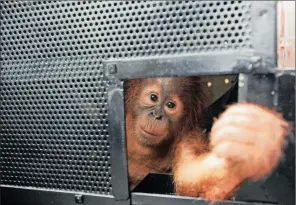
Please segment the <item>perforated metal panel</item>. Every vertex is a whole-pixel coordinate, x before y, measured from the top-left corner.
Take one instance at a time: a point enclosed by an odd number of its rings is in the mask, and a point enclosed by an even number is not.
[[[125,58],[129,57],[217,51],[251,48],[250,3],[239,1],[145,1],[105,1],[101,2],[89,1],[1,1],[1,104],[0,108],[1,120],[1,184],[82,191],[107,194],[111,194],[108,134],[106,116],[106,95],[107,83],[102,78],[101,60],[111,58]]]
[[[1,140],[1,180],[2,184],[82,191],[109,194],[111,189],[110,180],[109,148],[106,115],[106,85],[101,79],[101,73],[98,69],[98,64],[90,59],[79,59],[69,61],[22,65],[8,68],[16,71],[12,76],[7,75],[1,79],[1,107],[2,129],[0,134]]]
[[[250,47],[250,3],[239,1],[212,1],[168,1],[164,2],[158,1],[110,1],[96,2],[78,1],[46,2],[42,1],[22,2],[11,1],[2,3],[2,35],[1,40],[3,48],[2,56],[4,60],[26,60],[93,55],[105,58],[110,58],[163,54],[196,51],[208,51],[226,49],[236,49],[244,47]]]

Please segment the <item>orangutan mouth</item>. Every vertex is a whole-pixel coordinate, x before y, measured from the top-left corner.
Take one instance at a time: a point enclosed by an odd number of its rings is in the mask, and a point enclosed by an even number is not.
[[[142,135],[147,138],[154,138],[161,137],[161,135],[159,133],[148,131],[141,127],[140,130]]]

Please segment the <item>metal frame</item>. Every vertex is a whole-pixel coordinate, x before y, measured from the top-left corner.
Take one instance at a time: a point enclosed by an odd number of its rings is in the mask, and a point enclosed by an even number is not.
[[[210,75],[231,74],[248,73],[252,72],[257,73],[273,73],[277,65],[276,63],[277,55],[276,8],[276,1],[268,2],[270,1],[257,2],[253,1],[251,4],[252,32],[252,49],[242,49],[238,51],[224,51],[218,52],[200,53],[162,56],[121,59],[111,59],[104,61],[103,66],[105,71],[105,75],[108,79],[113,81],[133,79],[138,78],[161,77],[189,76],[196,75]]]
[[[2,186],[0,191],[2,196],[1,201],[4,205],[7,204],[19,204],[46,205],[51,204],[66,205],[73,204],[96,205],[100,204],[113,205],[118,205],[118,201],[114,197],[110,196],[85,194],[86,193],[78,193],[59,191],[53,191],[41,189],[33,189],[17,187]],[[194,204],[205,205],[210,205],[210,202],[204,199],[198,198],[186,197],[182,197],[167,195],[148,194],[142,193],[133,193],[131,202],[126,201],[125,203],[121,202],[119,204],[126,205],[140,205],[144,204],[155,205],[163,204],[180,205]],[[229,204],[236,205],[249,205],[250,203],[246,202],[224,201],[219,201],[215,203],[218,205],[225,205]],[[275,205],[270,203],[252,203],[252,205]]]
[[[15,204],[46,205],[50,204],[57,205],[82,204],[91,205],[105,204],[112,205],[116,205],[118,204],[114,197],[107,195],[99,195],[83,193],[79,193],[71,192],[41,189],[31,188],[18,187],[8,186],[1,185],[1,201],[4,205],[7,204]],[[125,204],[128,205],[129,203]]]
[[[199,198],[185,197],[174,196],[168,195],[148,194],[142,193],[135,193],[133,194],[132,195],[132,199],[133,205],[143,205],[141,204],[158,205],[166,204],[175,205],[187,205],[191,204],[204,205],[211,205],[211,203],[207,200]],[[218,201],[214,203],[216,204],[214,205],[276,205],[273,203],[253,203],[238,201]]]
[[[112,85],[109,87],[108,94],[108,113],[110,141],[111,141],[110,146],[114,148],[111,149],[111,165],[112,181],[112,185],[116,188],[111,190],[113,190],[113,194],[116,199],[124,202],[130,198],[129,194],[128,177],[128,169],[127,164],[125,132],[124,103],[124,96],[122,87],[122,83],[120,87]]]

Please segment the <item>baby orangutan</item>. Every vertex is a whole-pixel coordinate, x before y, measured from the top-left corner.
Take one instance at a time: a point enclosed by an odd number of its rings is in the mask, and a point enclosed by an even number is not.
[[[289,130],[289,126],[278,113],[255,104],[243,103],[232,105],[216,120],[212,128],[209,138],[202,133],[200,127],[202,123],[202,112],[206,105],[206,96],[203,86],[198,77],[181,77],[177,78],[161,78],[137,80],[130,80],[126,86],[126,126],[129,174],[130,189],[132,189],[150,172],[173,172],[176,194],[181,195],[206,198],[212,200],[227,199],[232,196],[242,182],[248,179],[257,180],[270,174],[280,160],[283,145]]]

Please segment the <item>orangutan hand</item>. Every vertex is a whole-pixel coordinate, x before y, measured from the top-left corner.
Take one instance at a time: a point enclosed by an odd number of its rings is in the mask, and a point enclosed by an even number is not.
[[[177,154],[176,163],[174,171],[175,175],[174,177],[177,195],[190,196],[195,197],[197,196],[208,199],[214,202],[217,200],[229,199],[236,191],[245,180],[250,178],[256,180],[266,176],[271,173],[281,158],[283,145],[289,130],[289,125],[278,113],[254,104],[241,103],[230,106],[214,123],[210,136],[210,148],[209,152],[204,152],[197,156],[198,151],[203,150],[201,143],[188,142],[180,143],[176,152]]]
[[[212,128],[210,139],[211,153],[224,160],[229,164],[229,169],[233,169],[231,173],[236,173],[236,177],[240,177],[242,180],[249,178],[256,180],[269,175],[277,165],[282,155],[282,150],[285,140],[290,128],[289,124],[284,120],[280,114],[258,105],[247,103],[242,103],[230,106],[215,122]]]

